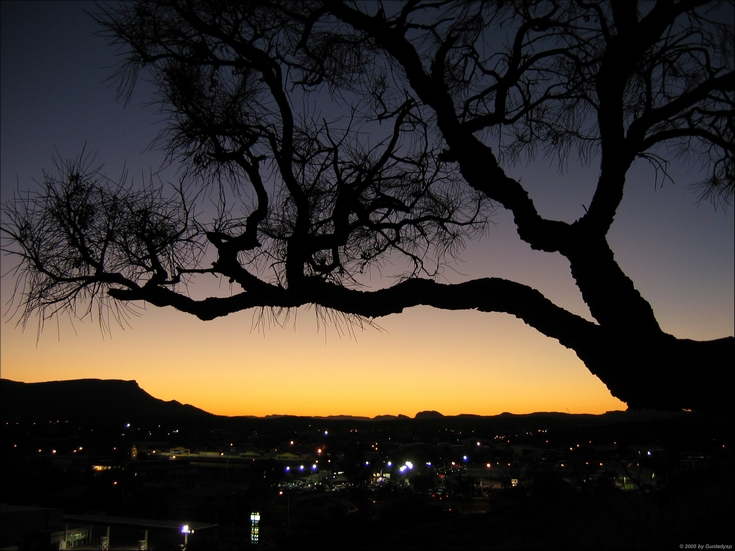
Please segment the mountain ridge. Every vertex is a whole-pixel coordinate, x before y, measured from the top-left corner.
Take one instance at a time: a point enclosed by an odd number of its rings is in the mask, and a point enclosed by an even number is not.
[[[378,422],[399,421],[427,422],[445,419],[477,420],[512,416],[518,419],[541,416],[563,419],[591,420],[606,417],[611,420],[621,416],[645,419],[676,414],[647,411],[618,411],[601,414],[574,414],[555,412],[540,412],[525,414],[502,413],[496,416],[485,416],[465,413],[455,416],[446,416],[434,410],[424,410],[413,416],[384,414],[373,417],[345,415],[313,416],[281,415],[277,414],[260,417],[246,415],[229,417],[213,414],[188,404],[183,404],[176,400],[165,401],[154,397],[144,390],[133,380],[88,378],[27,383],[0,378],[0,411],[4,420],[15,417],[38,418],[86,418],[93,417],[108,418],[175,417],[236,419],[241,418],[263,419],[296,418],[301,417],[334,421]]]

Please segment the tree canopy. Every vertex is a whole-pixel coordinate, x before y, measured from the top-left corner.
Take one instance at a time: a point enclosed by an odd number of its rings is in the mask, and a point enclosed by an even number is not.
[[[733,3],[699,0],[643,2],[461,1],[352,2],[335,0],[234,2],[230,1],[142,0],[103,8],[94,17],[124,59],[115,73],[120,97],[127,100],[139,77],[152,80],[166,125],[156,142],[184,172],[175,193],[153,183],[137,188],[107,177],[84,153],[45,174],[42,189],[19,194],[3,205],[3,251],[17,257],[22,316],[52,316],[69,309],[111,308],[124,316],[124,305],[140,301],[210,319],[253,308],[286,309],[312,303],[362,320],[394,314],[415,305],[509,313],[573,351],[613,394],[633,407],[728,412],[727,374],[735,351],[733,336],[708,342],[679,339],[662,331],[652,307],[617,263],[607,237],[625,193],[626,177],[636,159],[653,163],[660,179],[668,178],[668,161],[688,154],[701,177],[696,190],[717,206],[733,203]],[[461,283],[441,283],[441,268],[460,256],[466,239],[482,236],[495,209],[511,211],[519,238],[533,249],[563,256],[592,319],[568,312],[528,285],[495,277],[481,277]],[[521,181],[508,175],[508,169],[539,155],[600,166],[594,192],[583,216],[569,223],[542,217]],[[226,279],[238,290],[233,295],[196,298],[187,293],[187,282],[212,275]],[[216,199],[217,211],[208,219],[196,205],[203,193]],[[385,278],[377,288],[368,285],[366,276],[375,269]]]

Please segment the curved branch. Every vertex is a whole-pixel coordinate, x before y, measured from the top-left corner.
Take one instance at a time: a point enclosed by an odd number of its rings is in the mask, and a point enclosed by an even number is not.
[[[424,305],[446,310],[472,310],[507,313],[519,318],[532,327],[570,348],[577,348],[590,341],[599,330],[599,326],[557,306],[536,289],[519,283],[499,278],[484,278],[457,284],[443,284],[427,279],[410,279],[385,289],[367,291],[351,289],[314,278],[307,278],[304,285],[296,291],[265,284],[255,292],[244,292],[228,297],[196,300],[166,288],[110,289],[111,296],[120,300],[143,300],[158,306],[170,306],[204,320],[210,320],[255,307],[296,307],[308,304],[315,304],[363,317],[376,318],[403,312],[407,308]]]

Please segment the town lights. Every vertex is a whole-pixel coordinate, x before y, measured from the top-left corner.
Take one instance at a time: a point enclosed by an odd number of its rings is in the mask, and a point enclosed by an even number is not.
[[[399,472],[403,473],[407,472],[409,470],[413,470],[414,465],[410,461],[406,461],[404,465],[399,468]]]
[[[250,518],[251,524],[251,544],[256,546],[259,542],[259,528],[260,516],[261,516],[259,512],[251,512]]]

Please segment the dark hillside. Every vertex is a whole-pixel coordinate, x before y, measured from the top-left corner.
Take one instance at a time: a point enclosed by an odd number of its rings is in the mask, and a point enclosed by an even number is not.
[[[126,418],[187,417],[209,417],[213,415],[190,405],[184,405],[177,401],[165,401],[155,398],[140,388],[136,381],[88,379],[31,383],[23,383],[0,378],[0,394],[2,398],[0,409],[3,420],[22,418],[35,418],[42,419],[63,418],[67,419],[82,418]]]

